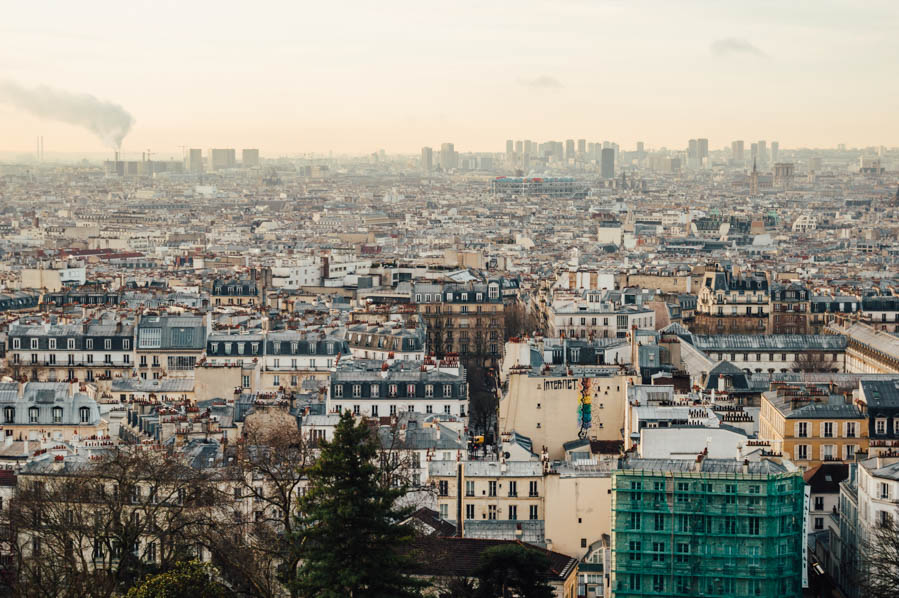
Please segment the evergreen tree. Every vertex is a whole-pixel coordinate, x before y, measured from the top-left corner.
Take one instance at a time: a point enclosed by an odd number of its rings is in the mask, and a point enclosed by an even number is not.
[[[322,442],[320,457],[309,471],[309,488],[305,496],[300,499],[294,543],[301,559],[293,589],[300,595],[321,598],[398,598],[420,596],[421,582],[406,573],[412,564],[407,555],[413,532],[412,528],[398,524],[409,513],[394,504],[406,491],[401,487],[391,487],[392,476],[385,476],[378,466],[379,449],[375,435],[363,422],[357,425],[349,412],[342,414],[332,442]]]
[[[513,596],[524,598],[551,598],[555,595],[552,588],[546,581],[551,569],[550,560],[544,553],[520,544],[498,545],[486,550],[481,554],[481,561],[477,571],[478,585],[477,598],[509,598]]]

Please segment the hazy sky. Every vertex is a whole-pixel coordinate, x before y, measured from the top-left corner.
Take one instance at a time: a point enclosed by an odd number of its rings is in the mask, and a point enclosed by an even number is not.
[[[650,147],[684,147],[689,137],[709,137],[712,149],[736,140],[778,139],[782,146],[899,145],[899,0],[723,1],[516,0],[267,2],[263,1],[59,1],[49,2],[7,2],[0,25],[0,80],[90,94],[121,105],[136,118],[122,149],[135,153],[150,148],[159,156],[180,155],[180,147],[259,147],[265,156],[303,152],[417,152],[420,147],[452,140],[460,151],[503,151],[505,138],[613,140],[630,149],[640,139]],[[0,150],[33,150],[35,135],[44,134],[46,151],[104,151],[104,143],[85,129],[39,119],[0,103]]]

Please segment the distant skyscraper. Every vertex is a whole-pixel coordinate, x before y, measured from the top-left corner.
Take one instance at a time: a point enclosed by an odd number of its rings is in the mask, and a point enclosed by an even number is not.
[[[708,164],[709,154],[709,143],[707,138],[698,138],[697,141],[698,159],[699,167],[703,167]]]
[[[524,142],[520,140],[515,142],[515,151],[518,155],[522,155],[524,152]]]
[[[758,154],[758,144],[756,143],[752,143],[751,146],[751,159],[754,165],[757,163],[759,155]]]
[[[235,149],[230,148],[226,149],[210,149],[208,152],[209,170],[213,171],[221,169],[234,168],[236,165],[236,154]]]
[[[202,173],[204,169],[203,166],[202,150],[200,149],[192,148],[188,150],[187,157],[187,163],[185,167],[186,170],[191,173]]]
[[[612,179],[615,175],[615,150],[612,148],[603,148],[601,156],[601,177],[605,179]]]
[[[731,143],[732,155],[732,160],[737,163],[742,163],[744,159],[744,140],[736,140]]]
[[[450,170],[458,167],[458,157],[454,149],[454,143],[441,143],[440,158],[440,165],[443,170]]]
[[[761,139],[758,143],[758,160],[760,164],[764,165],[768,163],[768,155],[766,141]]]
[[[779,141],[771,141],[771,159],[774,163],[778,162],[779,156]]]
[[[644,142],[640,141],[639,140],[636,144],[636,149],[637,153],[641,154],[644,153]]]
[[[243,149],[241,154],[242,158],[241,160],[243,168],[251,168],[259,166],[259,149]]]
[[[586,152],[586,140],[584,139],[579,139],[577,142],[577,151],[578,155],[583,156]]]
[[[513,154],[514,150],[514,144],[513,140],[509,139],[510,140],[506,140],[506,152],[507,156],[511,156]]]
[[[433,151],[431,147],[423,147],[421,151],[421,170],[424,172],[430,172],[433,168]]]
[[[575,156],[575,141],[572,139],[567,139],[565,142],[565,156],[564,154],[565,159],[573,159]]]

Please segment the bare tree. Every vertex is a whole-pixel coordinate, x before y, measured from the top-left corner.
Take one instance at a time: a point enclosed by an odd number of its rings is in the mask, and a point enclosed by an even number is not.
[[[199,528],[209,526],[208,509],[214,498],[206,475],[177,458],[161,452],[142,450],[115,451],[106,457],[80,467],[63,466],[21,475],[16,497],[9,509],[11,546],[16,569],[14,592],[20,596],[75,596],[108,597],[125,591],[146,574],[170,569],[177,561],[194,556],[195,545],[190,540]]]
[[[899,526],[891,517],[872,530],[870,537],[860,545],[860,569],[858,577],[858,584],[861,590],[860,594],[868,598],[892,598],[896,596],[896,592],[899,587]]]
[[[283,584],[294,575],[299,562],[299,556],[293,549],[296,505],[303,489],[307,469],[313,463],[314,449],[302,436],[295,423],[283,418],[266,426],[250,427],[244,439],[233,449],[229,448],[224,481],[220,486],[223,495],[220,500],[220,516],[228,524],[208,528],[202,541],[211,554],[214,563],[223,573],[235,592],[241,595],[267,598],[283,594]]]

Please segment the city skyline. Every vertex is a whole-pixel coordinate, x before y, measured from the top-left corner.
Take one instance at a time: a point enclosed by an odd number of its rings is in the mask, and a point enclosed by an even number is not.
[[[178,13],[142,10],[141,3],[117,10],[59,5],[51,12],[20,5],[0,35],[0,79],[28,88],[44,85],[118,104],[134,116],[134,125],[121,146],[130,153],[150,149],[168,155],[181,147],[259,147],[270,155],[289,153],[420,153],[420,147],[450,141],[463,151],[493,151],[509,138],[557,139],[576,138],[608,139],[630,148],[639,140],[655,147],[679,148],[698,134],[711,140],[712,149],[739,139],[779,139],[783,147],[886,146],[899,144],[899,123],[893,117],[899,84],[890,75],[899,44],[891,34],[899,12],[892,2],[872,2],[862,11],[849,2],[806,3],[786,10],[774,2],[744,7],[708,3],[530,2],[520,6],[502,2],[458,12],[435,17],[426,7],[404,2],[391,12],[361,4],[352,7],[283,7],[274,11],[221,3],[178,6]],[[38,118],[5,102],[0,104],[5,136],[0,151],[30,152],[37,136],[44,135],[47,152],[103,152],[108,146],[87,130]],[[66,69],[59,69],[59,56],[66,56]]]

